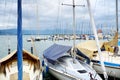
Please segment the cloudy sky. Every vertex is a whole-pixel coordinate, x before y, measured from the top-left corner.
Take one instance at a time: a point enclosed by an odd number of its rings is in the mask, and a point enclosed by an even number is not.
[[[65,28],[63,29],[72,28],[72,6],[69,6],[61,5],[62,3],[65,4],[72,4],[72,0],[22,0],[23,16],[23,29],[38,29],[42,30],[49,29]],[[97,27],[103,26],[105,28],[111,28],[115,27],[115,0],[90,0],[92,8],[92,10]],[[9,29],[16,28],[17,24],[17,0],[0,0],[0,29]],[[81,25],[85,25],[83,26],[87,28],[89,27],[89,18],[87,5],[86,0],[75,0],[75,4],[78,5],[85,5],[85,7],[79,6],[77,6],[75,10],[76,14],[76,23],[77,29],[80,28]],[[118,4],[120,3],[120,0],[117,1],[119,1]],[[119,11],[120,13],[120,8]],[[120,14],[119,15],[120,17]]]

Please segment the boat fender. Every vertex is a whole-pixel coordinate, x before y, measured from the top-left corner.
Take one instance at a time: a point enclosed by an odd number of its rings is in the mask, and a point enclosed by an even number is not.
[[[46,72],[48,72],[49,71],[49,67],[47,65],[46,67]]]
[[[117,55],[119,50],[119,48],[120,47],[116,46],[115,45],[114,50],[115,55]]]
[[[42,62],[42,66],[44,66],[44,59]]]

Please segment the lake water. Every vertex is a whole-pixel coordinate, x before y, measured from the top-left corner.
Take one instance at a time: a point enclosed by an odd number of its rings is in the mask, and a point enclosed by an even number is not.
[[[31,35],[33,36],[29,35],[23,35],[23,48],[28,51],[31,52],[31,45],[32,47],[34,43],[35,48],[34,46],[35,53],[40,57],[40,59],[44,58],[42,56],[44,50],[48,48],[50,46],[55,43],[66,45],[68,45],[72,46],[73,45],[73,41],[72,40],[68,41],[70,40],[65,40],[53,41],[49,40],[43,41],[45,40],[41,41],[37,41],[33,43],[31,42],[27,42],[27,39],[30,39],[32,36],[33,38],[37,36],[35,35]],[[15,35],[0,35],[0,59],[4,57],[8,54],[8,44],[11,50],[11,52],[17,49],[17,36]],[[81,42],[81,40],[76,40],[76,44]],[[43,36],[47,37],[50,35],[43,35],[40,37],[45,37]]]
[[[43,56],[43,51],[49,47],[53,44],[56,43],[66,45],[72,46],[73,45],[73,41],[72,40],[68,41],[70,40],[67,40],[63,41],[65,40],[55,41],[48,40],[44,41],[45,40],[41,41],[37,41],[33,43],[29,42],[26,42],[28,41],[26,40],[31,38],[31,35],[23,35],[23,48],[28,51],[31,52],[31,47],[34,43],[35,48],[33,49],[35,49],[35,53],[36,53],[42,61],[43,57],[42,54]],[[0,35],[0,59],[4,57],[8,54],[8,44],[10,46],[11,52],[17,49],[17,36],[15,35],[8,35],[10,36],[6,35]],[[79,43],[84,41],[82,40],[76,40],[76,44],[78,44]],[[118,80],[120,79],[116,79],[109,77],[109,80]],[[51,77],[48,79],[44,79],[47,80],[53,80],[53,76],[51,79]],[[44,37],[44,36],[48,37],[48,35],[43,35],[40,37]],[[32,35],[32,37],[36,37],[36,35]]]

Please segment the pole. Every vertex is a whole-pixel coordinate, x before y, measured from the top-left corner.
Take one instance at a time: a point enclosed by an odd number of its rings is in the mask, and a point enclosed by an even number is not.
[[[75,18],[75,1],[73,0],[73,50],[74,60],[73,58],[74,61],[72,62],[75,62],[76,55],[75,51],[75,47],[76,35],[76,31]]]
[[[18,80],[22,80],[23,76],[23,72],[22,74],[23,70],[23,64],[22,66],[23,62],[22,63],[23,59],[22,48],[22,7],[21,3],[22,5],[22,0],[18,0],[18,5],[17,3],[18,7],[17,9],[18,13],[17,11],[18,16],[17,25],[17,42],[18,40],[17,49],[17,57],[18,71]]]
[[[118,0],[116,0],[116,25],[117,33],[119,31],[118,28]]]

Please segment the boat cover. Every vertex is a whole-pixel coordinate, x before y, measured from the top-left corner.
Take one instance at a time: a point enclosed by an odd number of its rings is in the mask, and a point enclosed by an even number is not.
[[[61,57],[68,51],[73,47],[69,46],[61,45],[57,44],[54,44],[51,46],[43,52],[43,56],[48,60],[54,61]]]
[[[80,43],[76,45],[76,48],[86,55],[88,57],[91,59],[94,57],[92,56],[97,54],[95,52],[99,51],[98,50],[96,45],[96,41],[94,40],[87,40],[87,41]],[[99,44],[100,44],[100,48],[102,48],[104,42],[101,41]]]

